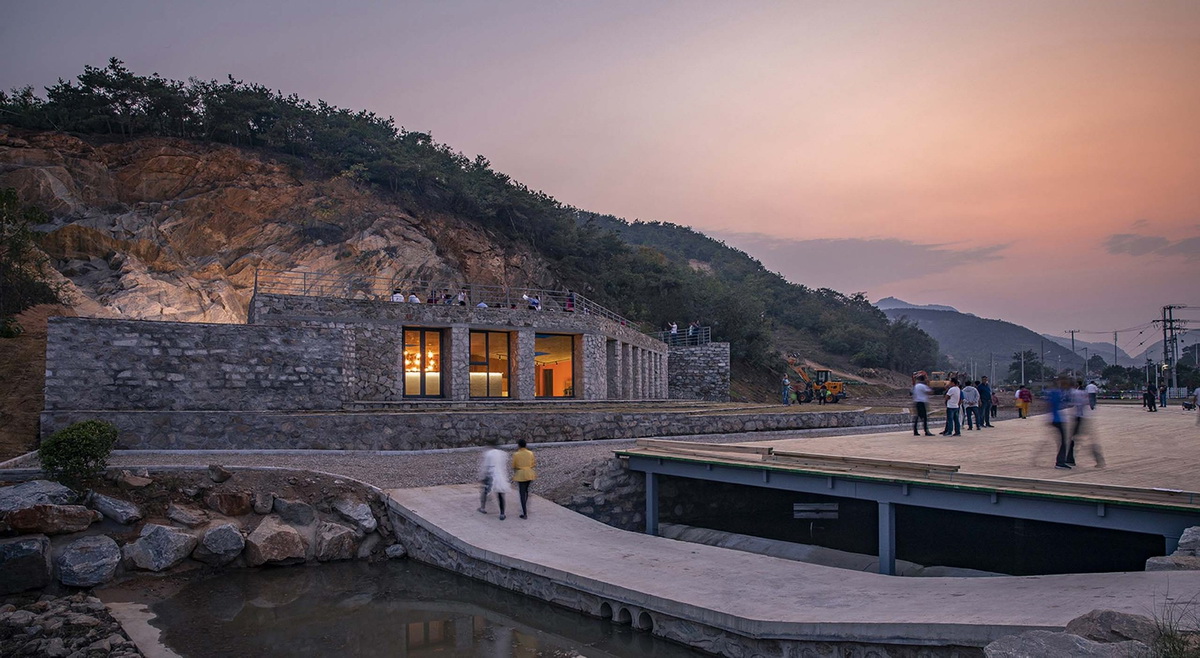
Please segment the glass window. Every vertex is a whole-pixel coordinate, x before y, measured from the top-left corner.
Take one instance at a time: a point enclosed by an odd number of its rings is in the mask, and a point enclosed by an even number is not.
[[[505,332],[479,331],[471,331],[470,336],[470,397],[509,397],[509,334]]]
[[[535,334],[535,395],[539,397],[574,397],[573,365],[574,351],[574,335]]]
[[[404,334],[404,396],[409,397],[442,397],[441,381],[442,375],[441,330],[405,329]]]

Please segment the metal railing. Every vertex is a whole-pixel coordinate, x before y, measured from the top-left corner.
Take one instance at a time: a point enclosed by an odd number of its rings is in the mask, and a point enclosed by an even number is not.
[[[651,336],[671,346],[695,346],[707,344],[711,342],[711,326],[689,326],[688,328],[679,330],[675,334],[668,331],[662,331],[649,334]]]
[[[459,284],[446,280],[417,279],[400,277],[390,278],[336,273],[258,269],[255,274],[254,293],[340,298],[411,303],[410,296],[415,298],[419,303],[556,312],[569,312],[599,316],[641,332],[638,324],[574,292],[515,287],[474,284]]]

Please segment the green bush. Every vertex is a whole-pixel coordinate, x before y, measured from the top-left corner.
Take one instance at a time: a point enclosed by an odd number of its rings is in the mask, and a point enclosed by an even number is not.
[[[15,338],[21,335],[24,331],[23,327],[13,318],[4,318],[0,320],[0,338]]]
[[[55,433],[42,443],[37,453],[43,470],[53,479],[65,482],[78,483],[92,478],[103,472],[118,435],[117,428],[109,423],[96,420],[76,422]]]

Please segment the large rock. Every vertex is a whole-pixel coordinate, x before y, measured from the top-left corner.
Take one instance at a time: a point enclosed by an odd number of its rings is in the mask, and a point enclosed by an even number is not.
[[[356,554],[356,542],[355,531],[348,527],[340,524],[326,522],[319,525],[316,534],[315,558],[319,561],[328,561],[352,559]]]
[[[260,491],[254,493],[253,500],[253,509],[255,513],[263,515],[269,514],[273,510],[274,500],[274,494],[270,492]]]
[[[1094,610],[1069,622],[1064,631],[1093,641],[1110,643],[1134,640],[1149,646],[1153,645],[1159,634],[1155,621],[1149,617],[1110,610]]]
[[[198,527],[207,522],[208,516],[205,511],[185,506],[180,506],[173,504],[169,504],[166,515],[168,519],[174,522],[187,527],[192,528]]]
[[[57,505],[73,503],[77,495],[70,489],[58,483],[46,480],[35,480],[17,485],[0,488],[0,514],[6,513],[40,504],[50,504]]]
[[[218,464],[212,464],[208,466],[209,478],[216,483],[222,483],[228,480],[232,477],[232,473],[222,466]]]
[[[227,564],[237,558],[245,546],[245,539],[242,534],[239,527],[231,523],[222,523],[206,530],[192,555],[193,558],[213,566],[221,566]]]
[[[181,529],[155,524],[147,524],[142,530],[140,537],[135,541],[125,546],[123,550],[125,558],[139,569],[154,571],[162,571],[180,563],[194,550],[198,542],[196,537]]]
[[[1186,529],[1181,536],[1176,550],[1172,555],[1181,556],[1200,556],[1200,526],[1194,526]]]
[[[45,535],[33,535],[0,540],[0,596],[47,586],[51,581],[50,541]]]
[[[313,507],[301,501],[284,499],[276,497],[273,504],[274,511],[284,520],[290,523],[306,526],[312,524],[316,517]]]
[[[141,520],[144,516],[139,506],[133,503],[93,492],[88,498],[87,505],[98,511],[106,517],[124,525],[128,525]]]
[[[94,535],[79,539],[68,545],[58,559],[58,577],[64,585],[79,587],[90,587],[107,582],[113,578],[121,560],[121,550],[113,539],[104,535]]]
[[[1007,636],[996,640],[984,647],[984,653],[987,658],[1039,658],[1043,657],[1098,658],[1133,658],[1150,657],[1149,648],[1140,642],[1130,641],[1115,643],[1100,643],[1069,633],[1036,630],[1016,635]]]
[[[206,505],[211,509],[227,516],[240,516],[251,513],[253,509],[250,494],[243,492],[211,492],[205,499]]]
[[[376,519],[369,505],[354,499],[343,497],[335,500],[332,506],[335,512],[344,519],[352,523],[359,532],[364,535],[373,532],[378,524]]]
[[[303,537],[294,529],[282,522],[278,517],[268,515],[246,539],[246,561],[249,566],[257,566],[265,564],[290,564],[305,561],[307,545]]]
[[[9,526],[18,533],[67,534],[85,530],[95,521],[101,520],[100,513],[80,505],[39,504],[8,513],[6,520]]]
[[[1194,556],[1172,554],[1168,556],[1157,556],[1149,558],[1146,563],[1145,571],[1193,571],[1200,570],[1200,557]]]

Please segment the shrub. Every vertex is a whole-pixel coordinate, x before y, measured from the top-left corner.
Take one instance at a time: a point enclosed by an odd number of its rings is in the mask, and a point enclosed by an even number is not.
[[[42,443],[37,453],[43,470],[53,479],[65,482],[76,483],[90,479],[98,475],[106,468],[108,459],[118,436],[117,428],[108,422],[89,420],[72,424],[56,432]]]
[[[21,335],[24,331],[23,327],[13,318],[2,318],[0,321],[0,338],[15,338]]]

